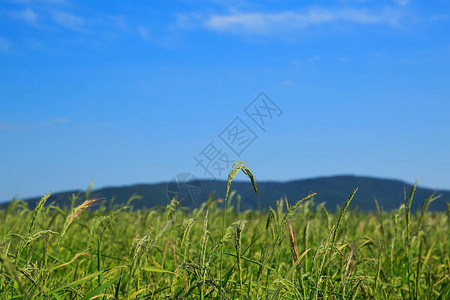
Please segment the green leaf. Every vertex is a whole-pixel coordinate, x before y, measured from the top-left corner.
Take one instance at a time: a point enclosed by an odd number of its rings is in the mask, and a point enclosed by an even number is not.
[[[81,300],[86,300],[90,299],[95,296],[100,294],[103,290],[107,288],[111,285],[118,279],[123,275],[119,275],[111,280],[99,286],[85,295]]]
[[[148,267],[144,267],[140,269],[142,270],[151,272],[168,273],[175,274],[174,272],[166,270],[152,266]]]

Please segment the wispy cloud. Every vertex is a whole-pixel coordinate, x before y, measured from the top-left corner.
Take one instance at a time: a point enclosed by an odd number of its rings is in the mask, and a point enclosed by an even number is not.
[[[86,23],[85,18],[68,11],[69,8],[65,5],[61,6],[66,2],[55,0],[48,0],[28,1],[22,0],[24,1],[13,1],[18,7],[18,8],[9,12],[9,16],[13,19],[42,29],[47,29],[56,26],[64,27],[64,28],[76,31],[80,31],[84,29]]]
[[[68,2],[65,0],[7,0],[7,2],[18,4],[64,4]]]
[[[11,9],[4,14],[14,21],[27,25],[31,25],[36,29],[50,33],[54,33],[63,30],[73,31],[79,34],[89,34],[90,37],[94,37],[98,40],[99,38],[110,39],[115,34],[129,33],[135,26],[127,19],[126,15],[120,14],[112,14],[105,11],[101,11],[94,13],[85,10],[85,7],[79,4],[72,3],[67,0],[5,0],[13,4]]]
[[[409,0],[394,0],[394,2],[401,6],[405,6],[409,4]]]
[[[10,124],[4,122],[0,122],[0,130],[4,130],[9,131],[14,129],[15,127],[11,124]]]
[[[305,61],[308,63],[314,63],[318,62],[322,60],[322,56],[320,55],[315,55],[311,57],[310,57]]]
[[[126,17],[122,15],[111,15],[107,17],[106,20],[107,23],[113,25],[111,26],[121,31],[126,31],[130,28],[129,27]]]
[[[69,122],[69,119],[64,117],[61,117],[57,118],[53,118],[46,121],[41,122],[32,124],[17,124],[4,122],[0,122],[0,131],[8,131],[23,130],[40,129],[52,127],[57,125],[60,124]]]
[[[64,117],[57,117],[59,118],[54,118],[47,121],[41,124],[50,125],[64,123],[70,122],[69,121],[69,119]]]
[[[61,26],[77,31],[79,31],[83,29],[85,24],[85,19],[82,17],[78,16],[74,14],[63,11],[53,11],[53,14],[52,12],[54,22]]]
[[[282,86],[288,87],[290,86],[294,86],[295,84],[295,82],[290,80],[285,80],[281,82]]]
[[[199,24],[197,14],[195,19],[185,14],[180,14],[178,20],[180,26],[197,22],[197,25],[212,30],[219,32],[241,33],[252,34],[259,34],[263,35],[283,31],[301,30],[313,26],[340,23],[346,23],[358,25],[379,25],[396,26],[400,25],[405,16],[404,12],[400,9],[386,7],[382,9],[378,10],[355,8],[344,8],[332,9],[316,7],[300,11],[289,10],[278,12],[234,12],[226,14],[212,14],[203,16]]]
[[[30,8],[26,8],[22,10],[13,11],[10,13],[11,17],[20,21],[22,21],[32,25],[36,24],[38,20],[38,16],[36,12],[32,9]]]
[[[143,40],[148,41],[149,39],[149,31],[147,27],[145,26],[137,26],[137,28],[136,29],[139,35]]]

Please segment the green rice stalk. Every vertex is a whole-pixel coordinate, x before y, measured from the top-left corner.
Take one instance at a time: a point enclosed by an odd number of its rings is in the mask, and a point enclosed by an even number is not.
[[[406,229],[405,247],[406,251],[407,261],[407,272],[408,278],[407,276],[408,292],[410,297],[413,297],[413,295],[411,287],[411,280],[410,259],[410,247],[411,249],[410,240],[410,227],[411,205],[414,194],[417,188],[418,181],[417,179],[412,188],[408,201],[405,201],[405,205],[406,209],[405,211]]]

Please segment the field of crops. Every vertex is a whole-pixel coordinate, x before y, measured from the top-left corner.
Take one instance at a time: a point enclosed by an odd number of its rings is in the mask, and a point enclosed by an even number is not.
[[[211,198],[198,209],[186,211],[173,201],[164,209],[132,211],[132,201],[125,207],[97,205],[95,211],[90,207],[101,202],[95,199],[73,199],[73,207],[63,209],[46,202],[46,196],[33,211],[28,209],[24,202],[16,201],[0,212],[0,299],[323,299],[450,299],[449,213],[427,213],[425,209],[412,213],[409,209],[415,190],[407,192],[404,206],[393,212],[361,213],[347,209],[353,194],[349,190],[349,199],[344,199],[340,213],[328,213],[323,206],[314,204],[313,195],[307,195],[303,200],[294,199],[280,200],[274,208],[263,212],[246,211],[238,212],[238,197],[231,192],[225,200]],[[235,167],[228,183],[239,170],[246,171]],[[429,197],[426,206],[435,198]]]

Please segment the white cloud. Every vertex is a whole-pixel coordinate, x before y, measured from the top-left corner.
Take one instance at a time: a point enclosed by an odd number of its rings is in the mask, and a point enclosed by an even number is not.
[[[81,17],[68,12],[60,11],[53,11],[53,18],[55,22],[59,25],[73,30],[78,31],[82,30],[85,24],[85,20]]]
[[[195,28],[198,24],[197,23],[202,22],[204,18],[203,14],[197,13],[179,13],[177,14],[176,25],[177,27],[187,29],[191,29]]]
[[[27,8],[19,11],[15,11],[11,12],[11,16],[16,19],[30,24],[36,24],[37,22],[38,17],[36,12],[30,8]]]
[[[299,30],[314,26],[338,23],[347,23],[361,25],[383,25],[394,26],[399,25],[404,17],[403,13],[400,9],[386,8],[379,10],[359,9],[355,8],[329,9],[316,7],[301,11],[297,11],[291,10],[273,13],[261,12],[235,12],[227,14],[215,14],[204,16],[199,25],[214,31],[253,34],[267,34],[275,32],[286,31]],[[188,23],[189,15],[179,15],[179,23],[184,24]],[[190,19],[193,22],[197,21]]]

